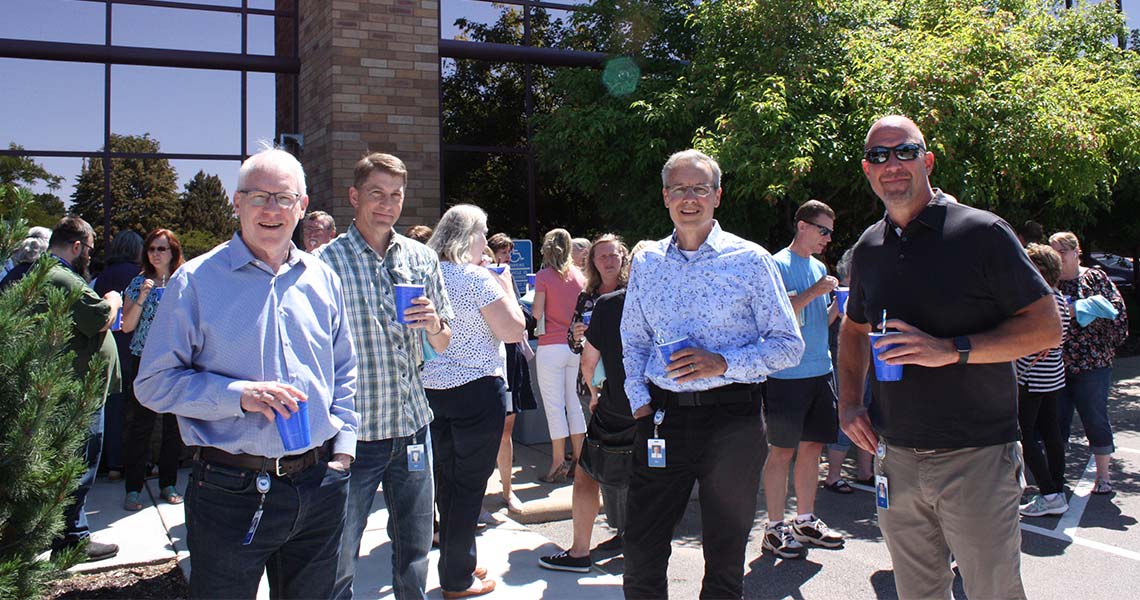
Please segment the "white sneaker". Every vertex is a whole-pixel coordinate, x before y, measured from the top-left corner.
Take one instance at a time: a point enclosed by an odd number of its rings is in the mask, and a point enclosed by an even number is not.
[[[829,548],[837,548],[843,545],[844,539],[840,534],[831,530],[819,517],[803,522],[797,520],[792,523],[791,528],[792,534],[795,540],[802,543],[808,543]]]
[[[1068,505],[1063,494],[1056,494],[1053,500],[1048,500],[1042,495],[1035,495],[1029,503],[1020,507],[1019,511],[1021,515],[1029,517],[1036,517],[1048,515],[1063,515],[1068,509]]]

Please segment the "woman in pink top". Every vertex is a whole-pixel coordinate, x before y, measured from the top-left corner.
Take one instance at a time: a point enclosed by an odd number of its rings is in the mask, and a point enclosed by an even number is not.
[[[584,275],[572,264],[571,236],[565,229],[553,229],[544,236],[542,248],[543,267],[536,275],[533,315],[540,323],[545,321],[545,332],[540,335],[536,355],[536,371],[552,445],[552,462],[548,474],[539,480],[549,483],[563,482],[580,455],[586,428],[584,414],[576,392],[576,381],[580,359],[565,343],[577,299],[585,284]],[[564,462],[566,437],[571,439],[573,460]]]

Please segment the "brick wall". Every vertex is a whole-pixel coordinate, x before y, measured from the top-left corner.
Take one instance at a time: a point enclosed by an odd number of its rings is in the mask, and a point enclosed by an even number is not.
[[[381,151],[399,156],[408,166],[409,180],[400,228],[419,223],[434,224],[440,215],[439,80],[439,3],[435,0],[301,0],[299,6],[300,107],[299,126],[306,142],[300,157],[306,169],[311,208],[332,213],[343,232],[353,218],[347,195],[355,162],[368,151]]]

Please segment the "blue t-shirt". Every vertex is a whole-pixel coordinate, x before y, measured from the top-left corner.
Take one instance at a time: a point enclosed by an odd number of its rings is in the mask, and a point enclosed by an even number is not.
[[[832,371],[828,337],[828,293],[814,299],[797,314],[800,327],[800,332],[806,347],[799,365],[773,373],[769,377],[780,379],[800,379],[825,375]],[[785,248],[772,255],[789,295],[803,292],[828,274],[824,264],[813,257],[804,258]]]

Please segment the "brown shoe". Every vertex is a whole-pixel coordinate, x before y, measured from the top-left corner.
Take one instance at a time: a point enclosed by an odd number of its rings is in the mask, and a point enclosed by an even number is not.
[[[495,580],[480,580],[481,589],[470,589],[459,591],[442,591],[443,597],[447,600],[479,596],[492,592],[496,586]]]

